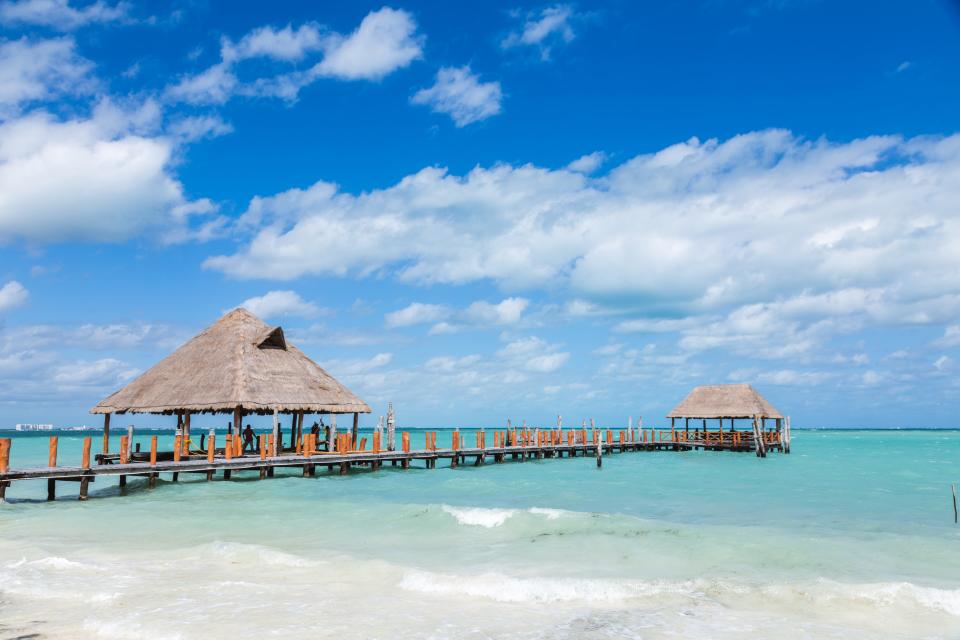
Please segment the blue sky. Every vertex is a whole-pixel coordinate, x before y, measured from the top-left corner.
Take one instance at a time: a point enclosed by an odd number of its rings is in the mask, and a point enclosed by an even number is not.
[[[949,2],[818,2],[811,0],[559,3],[155,2],[4,0],[0,13],[0,427],[23,421],[92,423],[86,409],[240,303],[286,329],[288,336],[382,413],[390,400],[406,424],[442,426],[585,419],[621,425],[630,416],[656,421],[696,383],[752,382],[799,426],[955,426],[960,397],[960,10]]]

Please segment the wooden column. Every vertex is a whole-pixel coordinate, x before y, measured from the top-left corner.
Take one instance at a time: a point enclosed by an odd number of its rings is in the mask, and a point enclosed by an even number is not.
[[[355,444],[359,442],[358,435],[358,425],[359,415],[358,411],[353,413],[352,435],[352,439]]]
[[[279,412],[277,408],[274,408],[273,413],[273,439],[271,455],[276,455],[276,452],[280,451],[282,447],[281,431],[279,417]]]
[[[104,416],[104,426],[103,433],[102,454],[109,454],[109,446],[110,424],[111,414],[107,412]]]
[[[242,430],[243,432],[242,419],[243,415],[242,408],[239,406],[234,409],[234,435],[240,437],[242,442]]]

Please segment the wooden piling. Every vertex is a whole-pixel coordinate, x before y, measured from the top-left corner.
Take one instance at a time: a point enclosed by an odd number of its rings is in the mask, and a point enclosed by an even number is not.
[[[602,467],[603,447],[603,443],[598,440],[600,439],[595,439],[596,449],[596,465],[598,469]]]
[[[174,445],[173,458],[174,462],[179,462],[181,459],[181,443],[182,435],[176,435],[174,439]]]
[[[12,440],[9,438],[0,438],[0,473],[6,473],[9,468],[9,462]]]
[[[90,460],[92,441],[92,437],[85,437],[83,440],[83,444],[81,466],[85,470],[91,468]]]
[[[111,413],[104,413],[104,427],[103,432],[102,453],[107,455],[109,452],[109,445],[110,425]]]
[[[407,432],[402,432],[402,451],[405,453],[409,453],[410,449],[410,434]]]
[[[49,440],[48,449],[48,467],[57,467],[58,436],[50,436]]]

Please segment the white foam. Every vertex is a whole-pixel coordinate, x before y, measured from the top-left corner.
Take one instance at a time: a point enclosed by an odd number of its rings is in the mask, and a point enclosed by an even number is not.
[[[516,514],[516,510],[508,509],[499,509],[472,507],[466,508],[459,508],[443,505],[442,507],[443,511],[453,516],[459,524],[470,526],[478,526],[486,528],[492,528],[501,526],[510,518]]]
[[[549,520],[555,520],[569,513],[569,512],[563,510],[547,508],[533,507],[528,510],[531,514],[544,516]]]
[[[762,601],[775,599],[790,607],[804,601],[844,608],[858,603],[884,610],[891,607],[916,608],[943,613],[960,618],[960,589],[956,590],[920,586],[908,582],[851,584],[822,580],[807,583],[755,586],[716,580],[648,581],[621,579],[552,577],[519,578],[493,572],[474,575],[447,574],[416,570],[406,572],[398,585],[405,590],[438,595],[479,597],[501,602],[522,603],[579,602],[588,604],[619,603],[634,599],[667,596],[714,599],[721,601]]]

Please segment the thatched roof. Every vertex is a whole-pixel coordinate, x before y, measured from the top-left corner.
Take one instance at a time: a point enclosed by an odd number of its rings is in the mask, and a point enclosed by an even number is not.
[[[282,328],[269,326],[247,310],[239,308],[230,312],[119,391],[109,396],[92,409],[91,413],[174,413],[178,411],[203,412],[229,412],[239,407],[248,412],[264,413],[305,411],[309,413],[370,413],[370,407],[294,346],[286,341]]]
[[[749,384],[699,385],[666,416],[670,418],[750,418],[757,416],[768,418],[780,418],[784,417],[770,403]]]

